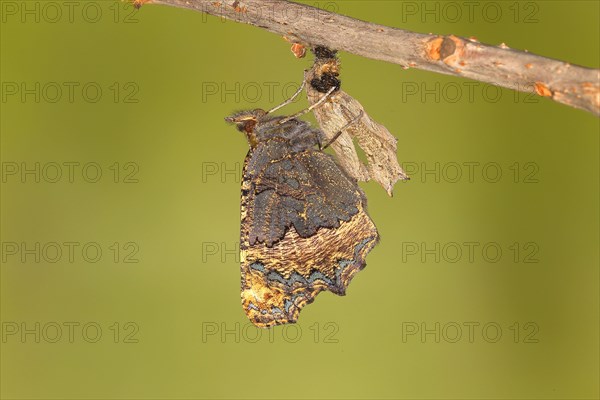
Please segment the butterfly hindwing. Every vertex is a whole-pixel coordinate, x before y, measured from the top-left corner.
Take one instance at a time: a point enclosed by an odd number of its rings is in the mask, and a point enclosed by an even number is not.
[[[241,239],[242,305],[253,324],[263,327],[296,321],[301,308],[312,301],[319,292],[326,289],[342,296],[353,275],[365,266],[365,256],[378,240],[377,230],[366,212],[366,202],[364,194],[355,181],[342,170],[330,155],[314,148],[296,149],[289,141],[269,140],[252,148],[245,160],[242,186]]]

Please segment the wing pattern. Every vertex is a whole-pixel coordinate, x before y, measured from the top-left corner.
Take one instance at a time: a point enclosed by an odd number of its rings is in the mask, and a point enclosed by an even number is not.
[[[284,141],[274,139],[260,144],[250,151],[245,161],[242,185],[241,224],[241,243],[242,305],[250,320],[258,326],[264,327],[296,321],[302,307],[312,302],[319,292],[326,290],[344,296],[346,288],[354,275],[365,266],[365,256],[378,241],[378,233],[367,213],[365,196],[354,179],[349,177],[327,153],[311,148],[296,152]]]

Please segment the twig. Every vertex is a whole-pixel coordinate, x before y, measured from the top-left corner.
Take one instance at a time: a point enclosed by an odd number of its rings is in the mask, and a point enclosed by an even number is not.
[[[186,8],[259,27],[286,37],[294,42],[310,45],[321,45],[366,57],[420,69],[468,78],[498,86],[525,92],[533,92],[569,106],[586,110],[600,117],[600,70],[579,66],[521,51],[511,49],[504,45],[493,46],[480,43],[473,39],[417,33],[367,22],[322,10],[313,7],[284,0],[151,0],[150,3]]]

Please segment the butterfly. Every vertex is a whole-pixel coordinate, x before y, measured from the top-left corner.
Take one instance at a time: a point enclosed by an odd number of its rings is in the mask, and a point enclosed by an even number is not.
[[[378,243],[379,237],[376,227],[367,212],[367,200],[356,180],[341,168],[332,156],[323,151],[339,134],[328,140],[324,133],[297,118],[324,103],[334,88],[309,108],[291,116],[272,116],[272,112],[293,101],[303,88],[304,83],[291,99],[269,111],[258,109],[239,112],[225,119],[236,126],[246,136],[250,149],[244,162],[241,190],[241,222],[240,243],[242,307],[250,321],[260,328],[296,322],[302,308],[313,301],[321,291],[330,291],[338,295],[345,295],[347,287],[356,273],[364,268],[366,255]]]

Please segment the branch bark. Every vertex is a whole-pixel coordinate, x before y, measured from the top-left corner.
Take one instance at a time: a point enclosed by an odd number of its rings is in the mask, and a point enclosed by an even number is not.
[[[398,64],[408,68],[414,68],[467,78],[523,92],[532,92],[572,107],[579,108],[600,116],[600,70],[576,65],[509,48],[505,45],[495,46],[487,45],[474,40],[451,35],[445,36],[418,33],[367,22],[301,4],[281,0],[137,0],[137,5],[146,2],[185,8],[256,26],[286,37],[291,41],[309,46],[320,45],[366,57]]]

